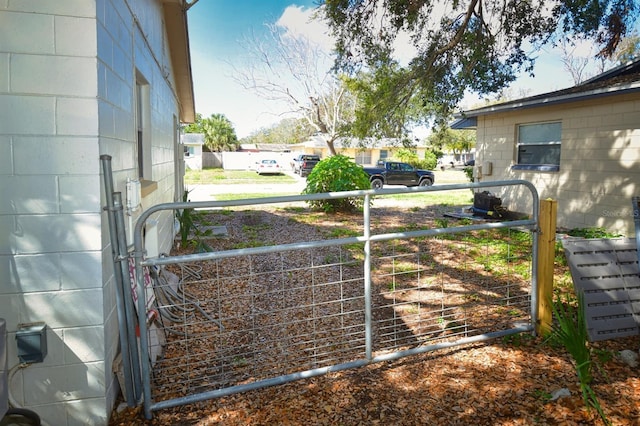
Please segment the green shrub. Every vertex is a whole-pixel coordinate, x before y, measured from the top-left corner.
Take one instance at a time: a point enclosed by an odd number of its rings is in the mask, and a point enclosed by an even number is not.
[[[180,225],[180,230],[181,242],[182,246],[186,246],[188,242],[189,235],[195,227],[193,216],[194,209],[189,208],[184,209],[176,211],[176,215]],[[185,189],[182,196],[182,202],[189,202],[188,198],[189,190]]]
[[[556,321],[553,323],[550,338],[552,342],[561,344],[573,358],[585,406],[596,410],[606,426],[611,424],[608,420],[601,406],[597,396],[591,385],[593,380],[592,369],[593,363],[591,349],[588,343],[588,336],[584,297],[581,292],[578,296],[578,305],[574,307],[568,297],[559,298],[552,302],[552,309]]]
[[[463,171],[469,181],[469,182],[473,183],[474,181],[474,168],[472,167],[466,167],[462,169],[464,170]]]
[[[432,170],[436,168],[437,162],[437,158],[436,154],[430,151],[425,152],[424,159],[420,159],[415,151],[407,148],[402,148],[395,152],[393,156],[393,161],[398,161],[407,163],[418,169],[428,170]]]
[[[312,170],[308,176],[303,194],[312,194],[370,189],[370,183],[368,175],[361,166],[357,164],[347,157],[342,155],[336,155],[321,160]],[[341,212],[352,211],[363,207],[364,198],[337,198],[326,200],[316,200],[308,201],[309,205],[313,208],[322,210],[326,212]]]
[[[612,238],[621,237],[621,234],[615,233],[610,232],[603,228],[593,227],[588,228],[575,228],[570,230],[567,234],[574,237],[580,237],[589,239],[592,238]]]
[[[392,158],[396,161],[404,162],[409,164],[414,165],[420,161],[418,156],[415,150],[407,148],[401,148],[395,151]]]
[[[422,169],[429,170],[433,170],[436,168],[437,164],[437,157],[435,153],[431,151],[426,151],[424,157],[423,164],[424,162]]]

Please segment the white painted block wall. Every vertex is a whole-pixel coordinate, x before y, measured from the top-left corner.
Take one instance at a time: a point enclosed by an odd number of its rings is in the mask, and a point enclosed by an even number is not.
[[[134,100],[135,70],[141,71],[152,85],[153,177],[159,188],[143,200],[145,206],[174,200],[174,119],[179,114],[170,74],[171,68],[163,27],[160,0],[75,0],[53,1],[0,0],[0,201],[0,317],[7,319],[9,367],[18,363],[14,337],[18,324],[44,320],[47,324],[48,354],[43,363],[33,365],[16,374],[11,390],[17,401],[38,413],[50,425],[105,425],[119,390],[110,366],[119,346],[112,263],[107,221],[102,209],[100,154],[112,155],[116,190],[123,191],[126,177],[136,177]],[[161,217],[162,250],[170,250],[173,220],[170,214]],[[141,27],[135,25],[132,13],[137,15]]]

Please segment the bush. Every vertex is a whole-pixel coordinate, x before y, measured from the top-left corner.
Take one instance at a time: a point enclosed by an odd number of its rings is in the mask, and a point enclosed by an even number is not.
[[[610,232],[604,228],[592,227],[590,228],[576,228],[572,229],[567,233],[569,236],[587,238],[587,239],[594,238],[615,238],[623,236],[617,233]]]
[[[393,158],[397,161],[404,162],[412,165],[416,168],[415,163],[420,161],[415,151],[411,149],[405,148],[400,148],[394,153]]]
[[[395,153],[393,157],[394,161],[398,161],[407,163],[418,169],[427,170],[433,170],[437,165],[437,157],[435,153],[431,151],[426,151],[423,159],[419,158],[415,151],[405,148],[401,148]]]
[[[370,183],[368,174],[358,165],[346,156],[340,155],[335,155],[322,160],[314,167],[308,176],[303,194],[312,194],[358,190],[370,189]],[[352,211],[363,207],[364,198],[338,198],[340,199],[320,200],[307,201],[312,208],[320,209],[326,212],[341,212]]]
[[[464,166],[463,171],[469,182],[473,183],[474,181],[474,168],[472,167],[465,167]]]
[[[438,159],[435,153],[431,151],[426,151],[425,153],[423,163],[424,161],[424,167],[423,165],[422,169],[430,170],[434,170],[436,168]]]

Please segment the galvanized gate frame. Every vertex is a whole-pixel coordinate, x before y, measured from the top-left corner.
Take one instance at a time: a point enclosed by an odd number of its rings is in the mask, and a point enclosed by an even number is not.
[[[373,357],[372,346],[371,242],[395,239],[433,236],[485,229],[514,228],[524,228],[532,231],[531,317],[535,320],[538,316],[537,286],[538,270],[539,198],[535,187],[530,182],[522,180],[511,180],[412,188],[369,190],[288,196],[258,198],[230,201],[214,201],[167,203],[156,205],[143,212],[135,225],[133,258],[138,283],[144,283],[143,267],[164,265],[170,263],[166,258],[145,258],[143,232],[147,220],[155,213],[166,210],[202,209],[284,203],[290,202],[355,197],[364,198],[364,231],[362,236],[320,241],[306,241],[290,244],[230,250],[223,252],[209,252],[173,257],[172,263],[176,258],[185,261],[218,259],[240,255],[272,253],[278,251],[360,243],[364,243],[364,277],[365,359],[303,371],[221,389],[159,402],[151,401],[151,363],[147,356],[139,356],[142,381],[142,394],[145,418],[152,419],[152,411],[225,396],[241,392],[267,387],[379,362],[392,360],[429,351],[501,337],[524,332],[535,332],[534,324],[516,324],[513,328],[460,339],[454,342],[447,342],[413,348]],[[524,186],[530,191],[532,199],[532,211],[528,219],[468,225],[457,227],[429,229],[398,233],[370,235],[370,213],[372,197],[385,195],[444,191],[464,189],[476,189],[506,186]],[[148,353],[149,344],[146,323],[144,287],[137,284],[137,294],[140,335],[140,354]]]

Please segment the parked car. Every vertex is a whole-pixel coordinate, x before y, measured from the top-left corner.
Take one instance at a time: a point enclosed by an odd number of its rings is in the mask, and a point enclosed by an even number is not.
[[[403,185],[408,187],[413,186],[432,186],[435,180],[434,173],[430,171],[426,170],[417,169],[409,164],[400,162],[384,162],[378,167],[365,167],[364,171],[368,173],[370,177],[371,187],[374,189],[381,189],[385,184],[392,185]]]
[[[475,160],[474,159],[466,161],[464,165],[467,166],[475,166]]]
[[[292,161],[292,168],[294,173],[304,176],[308,175],[315,166],[320,160],[320,157],[317,155],[306,154],[302,154],[295,157]]]
[[[266,174],[282,174],[283,170],[276,160],[270,159],[264,159],[256,163],[256,171],[259,175]]]

